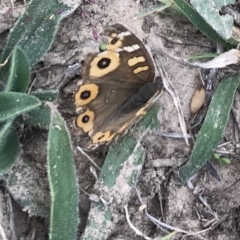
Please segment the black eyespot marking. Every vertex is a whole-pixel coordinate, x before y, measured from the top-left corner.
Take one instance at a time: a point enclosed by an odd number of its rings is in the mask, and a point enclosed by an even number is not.
[[[101,69],[107,68],[110,64],[111,60],[108,58],[103,58],[100,60],[99,61],[97,64],[97,66]]]
[[[89,116],[88,115],[84,115],[82,118],[82,122],[85,123],[87,123],[89,120]]]
[[[118,42],[118,38],[113,38],[111,41],[112,46],[113,45]]]
[[[80,96],[81,99],[84,100],[88,99],[91,95],[91,92],[88,90],[86,90],[82,92]]]
[[[98,137],[97,141],[98,140],[99,141],[106,136],[105,135],[104,133],[102,136]]]

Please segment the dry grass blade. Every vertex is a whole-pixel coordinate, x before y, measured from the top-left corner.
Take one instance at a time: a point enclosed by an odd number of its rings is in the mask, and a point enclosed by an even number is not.
[[[83,155],[87,157],[90,162],[100,171],[101,171],[101,169],[94,161],[88,154],[84,152],[80,146],[77,146],[77,148]]]
[[[6,234],[5,233],[1,225],[0,226],[0,235],[2,240],[7,240]]]
[[[189,145],[188,138],[188,136],[185,122],[183,112],[181,107],[180,100],[178,96],[177,92],[174,87],[172,83],[169,79],[167,75],[166,71],[164,71],[164,65],[162,59],[160,58],[160,54],[156,54],[155,58],[157,63],[157,68],[162,78],[163,83],[165,88],[169,93],[173,99],[174,101],[174,103],[178,113],[178,116],[183,136],[187,145]],[[163,45],[161,39],[159,39],[159,44],[161,49],[163,49]],[[157,49],[157,46],[155,46],[156,44],[151,41],[150,44],[155,48],[153,49]]]
[[[232,64],[238,64],[240,61],[240,51],[237,49],[232,49],[228,51],[223,53],[211,60],[206,62],[194,62],[192,63],[185,59],[179,57],[173,56],[166,52],[163,45],[162,41],[159,39],[160,50],[159,48],[158,50],[162,53],[163,53],[171,59],[178,62],[183,65],[195,68],[202,68],[206,69],[215,68],[224,68]]]
[[[127,205],[124,207],[127,221],[130,227],[134,230],[136,234],[142,237],[147,240],[152,240],[152,238],[150,238],[145,235],[141,232],[131,223],[128,212]]]

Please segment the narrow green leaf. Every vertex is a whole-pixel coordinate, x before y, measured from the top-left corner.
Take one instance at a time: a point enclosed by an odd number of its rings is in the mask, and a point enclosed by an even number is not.
[[[236,75],[224,78],[220,83],[213,97],[210,105],[204,122],[200,130],[195,143],[191,154],[190,159],[186,165],[181,168],[179,172],[181,180],[183,184],[202,167],[210,158],[213,154],[219,143],[221,139],[229,117],[229,113],[231,109],[234,97],[234,94],[239,84],[239,77]]]
[[[26,92],[29,83],[30,77],[30,68],[25,54],[19,47],[15,48],[11,57],[8,78],[4,91],[7,92],[11,91],[22,92]]]
[[[169,4],[165,3],[167,4],[163,4],[159,3],[161,4],[157,4],[152,7],[149,7],[138,13],[133,16],[133,20],[134,18],[135,20],[149,15],[156,12],[161,12],[170,7],[171,7],[172,10],[172,6],[173,7],[171,3]],[[179,10],[178,7],[176,10],[180,11]]]
[[[2,63],[13,53],[13,49],[17,46],[21,48],[25,53],[27,57],[30,67],[37,63],[43,55],[49,49],[54,38],[59,25],[60,21],[61,20],[75,10],[77,6],[81,3],[81,0],[66,1],[50,0],[31,0],[28,7],[23,15],[19,18],[14,27],[11,31],[9,35],[8,40],[2,55],[1,62]],[[7,64],[0,69],[0,78],[6,85],[8,72],[9,64]]]
[[[144,152],[140,144],[140,140],[143,136],[138,136],[138,140],[134,139],[130,134],[126,134],[115,146],[111,147],[103,166],[100,175],[99,180],[97,184],[101,184],[107,196],[111,196],[112,205],[117,204],[115,197],[122,199],[121,200],[121,204],[127,204],[129,199],[132,188],[136,183],[141,172],[145,157]],[[114,227],[113,213],[101,203],[93,203],[88,218],[88,224],[82,237],[82,239],[95,239],[104,240],[108,238]],[[152,106],[148,111],[146,116],[141,120],[138,126],[141,130],[139,131],[145,131],[149,128],[151,129],[158,126],[157,113],[159,110],[159,106]],[[99,217],[96,222],[96,216],[100,216]],[[111,199],[104,199],[107,201]]]
[[[46,91],[31,92],[31,96],[32,95],[38,98],[42,101],[46,101],[51,102],[55,101],[58,96],[59,92],[58,90],[44,90]]]
[[[106,158],[100,174],[99,179],[104,182],[105,185],[109,188],[113,187],[116,182],[116,179],[118,175],[123,163],[131,156],[133,156],[135,160],[137,165],[141,163],[143,161],[142,156],[143,153],[138,149],[136,150],[135,148],[137,144],[137,140],[127,134],[126,136],[121,139],[120,140],[115,146],[111,147]],[[148,128],[152,129],[158,125],[159,123],[156,117],[159,110],[159,106],[152,106],[148,111],[146,116],[140,121],[138,125],[142,132]]]
[[[50,105],[52,110],[52,114],[48,142],[48,173],[51,196],[51,205],[50,228],[49,240],[72,240],[76,239],[79,220],[78,219],[78,196],[79,196],[77,179],[75,171],[74,162],[71,145],[70,136],[64,121],[53,105]]]
[[[220,15],[221,8],[225,5],[232,4],[234,4],[235,0],[225,1],[221,3],[218,1],[200,0],[202,1],[196,0],[191,0],[190,2],[194,8],[203,18],[222,38],[226,40],[230,38],[232,33],[233,23],[233,17],[227,14],[228,15]]]
[[[104,163],[99,179],[104,182],[105,185],[109,188],[113,187],[116,182],[116,179],[123,164],[133,152],[134,149],[137,143],[137,141],[131,137],[127,136],[123,138],[121,142],[111,148]]]
[[[205,53],[198,55],[190,56],[186,59],[190,60],[194,60],[203,59],[214,58],[220,55],[216,53]]]
[[[24,113],[32,110],[36,108],[41,105],[41,102],[35,97],[27,94],[21,93],[11,92],[7,92],[9,93],[0,93],[0,122],[2,122],[8,119],[14,118]]]
[[[174,2],[188,19],[205,35],[209,38],[213,40],[215,42],[223,46],[228,49],[234,48],[236,47],[238,43],[234,40],[233,39],[229,39],[228,41],[225,40],[221,37],[214,31],[212,27],[210,27],[200,15],[184,0],[173,0]]]
[[[173,1],[174,0],[157,0],[159,1],[164,4],[166,4],[164,5],[172,9],[173,9],[174,12],[180,14],[182,14],[181,10],[179,9]]]
[[[19,155],[21,151],[19,142],[17,134],[15,130],[12,125],[12,120],[9,120],[8,122],[0,124],[0,177],[10,169],[15,161]]]
[[[18,20],[15,26],[12,30],[9,36],[8,41],[3,54],[2,58],[2,62],[10,55],[15,46],[20,46],[26,54],[29,60],[30,66],[33,66],[40,58],[49,48],[54,38],[60,20],[70,14],[72,9],[66,5],[62,3],[57,0],[32,0],[29,5],[25,12]]]

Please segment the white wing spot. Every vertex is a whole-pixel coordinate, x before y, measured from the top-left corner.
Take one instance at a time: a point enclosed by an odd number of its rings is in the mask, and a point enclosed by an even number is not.
[[[141,47],[139,45],[135,44],[135,45],[124,47],[123,46],[123,50],[127,51],[128,52],[134,52],[134,51],[139,49]]]
[[[120,32],[122,33],[118,34],[118,38],[120,38],[126,36],[132,35],[133,34],[129,31],[125,31],[127,32]]]
[[[117,53],[123,51],[123,49],[121,48],[118,48],[115,50]]]

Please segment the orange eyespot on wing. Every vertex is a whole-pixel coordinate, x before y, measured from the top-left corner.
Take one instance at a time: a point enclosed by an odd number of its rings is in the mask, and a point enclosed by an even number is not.
[[[94,112],[88,109],[86,111],[78,116],[76,120],[76,126],[83,129],[84,132],[86,133],[92,130],[93,128],[93,123],[95,115]]]
[[[89,103],[94,100],[97,96],[99,92],[99,87],[95,84],[83,84],[85,85],[81,85],[78,91],[75,95],[75,103],[76,107],[80,107],[85,105]]]
[[[99,78],[115,70],[120,65],[120,61],[119,54],[116,52],[108,50],[98,54],[93,60],[91,63],[90,70],[90,74],[89,72],[90,77],[95,77]]]

